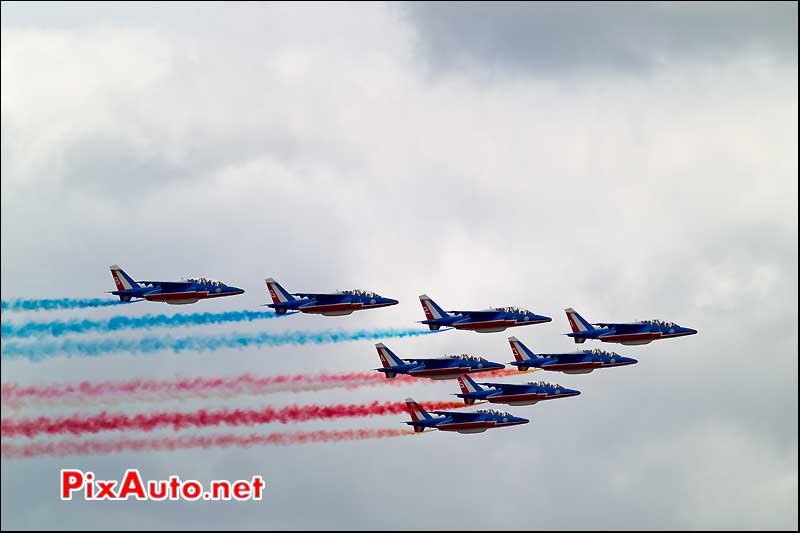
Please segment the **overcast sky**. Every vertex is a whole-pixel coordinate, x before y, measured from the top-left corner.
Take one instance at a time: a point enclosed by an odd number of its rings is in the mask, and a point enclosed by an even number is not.
[[[271,275],[295,292],[361,287],[401,300],[395,307],[335,318],[300,316],[262,323],[181,330],[179,334],[408,326],[423,318],[416,295],[427,293],[448,309],[519,305],[552,317],[554,322],[511,331],[536,351],[573,350],[563,309],[571,305],[592,321],[661,318],[700,330],[696,336],[613,350],[640,360],[638,365],[575,376],[543,376],[584,393],[579,397],[510,411],[533,420],[528,425],[474,435],[434,433],[414,438],[300,446],[2,461],[2,528],[412,528],[797,529],[798,242],[797,3],[680,4],[434,4],[66,4],[2,2],[2,298],[99,297],[114,287],[107,266],[117,262],[139,279],[176,279],[187,274],[216,278],[247,289],[246,295],[179,308],[143,302],[124,313],[255,309],[267,299],[262,280]],[[369,370],[379,363],[371,341],[348,344],[138,356],[2,362],[2,383]],[[98,503],[57,501],[57,471],[66,467],[91,470],[101,479],[115,479],[132,466],[152,480],[175,474],[204,481],[263,475],[268,484],[265,501],[245,503]],[[453,381],[409,386],[180,404],[181,408],[292,403],[448,398],[458,388]],[[511,359],[505,333],[454,332],[385,342],[401,356],[472,352],[503,363]],[[3,314],[3,321],[107,316],[124,311],[101,309],[31,315]],[[372,421],[345,420],[297,428],[402,427],[404,414]]]

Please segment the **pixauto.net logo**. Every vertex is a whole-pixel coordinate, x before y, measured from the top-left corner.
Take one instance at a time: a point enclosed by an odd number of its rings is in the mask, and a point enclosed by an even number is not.
[[[60,476],[61,489],[60,496],[62,500],[72,500],[73,496],[91,501],[104,500],[118,501],[131,499],[160,501],[169,500],[205,501],[234,500],[239,501],[262,500],[265,483],[260,475],[253,476],[251,480],[238,480],[233,482],[225,480],[212,480],[206,490],[201,482],[194,480],[182,480],[177,476],[170,476],[168,480],[149,480],[145,482],[137,469],[127,469],[122,480],[104,480],[96,479],[93,472],[85,472],[75,469],[62,469]]]

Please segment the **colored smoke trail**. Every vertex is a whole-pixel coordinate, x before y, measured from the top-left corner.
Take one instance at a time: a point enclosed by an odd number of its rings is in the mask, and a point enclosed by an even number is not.
[[[55,342],[35,342],[31,343],[7,342],[2,343],[2,359],[15,359],[24,358],[34,362],[57,356],[76,357],[85,357],[100,356],[116,352],[147,354],[167,350],[175,352],[192,351],[214,351],[227,348],[246,348],[250,347],[338,343],[365,340],[375,340],[393,337],[412,337],[437,333],[436,331],[413,329],[388,329],[346,331],[340,330],[332,330],[320,332],[307,332],[299,331],[279,333],[232,334],[208,336],[197,336],[174,338],[169,336],[163,337],[146,337],[138,339],[104,339],[77,341],[71,339]]]
[[[32,438],[40,434],[54,435],[67,433],[74,435],[112,431],[137,430],[145,432],[163,428],[171,428],[176,431],[188,428],[216,427],[221,425],[234,426],[249,426],[271,423],[287,424],[317,420],[393,415],[408,412],[404,402],[375,402],[367,404],[297,405],[276,408],[268,406],[260,409],[228,409],[210,410],[202,409],[191,412],[166,412],[144,413],[131,415],[122,413],[111,414],[106,412],[89,415],[80,414],[57,417],[17,418],[5,418],[0,423],[0,428],[3,438],[22,437]],[[454,402],[427,402],[420,404],[427,410],[464,408],[463,402]]]
[[[234,322],[251,322],[257,320],[271,319],[283,316],[273,312],[255,311],[243,311],[165,315],[146,315],[138,317],[118,316],[103,320],[90,320],[86,319],[60,320],[45,322],[27,322],[19,325],[5,322],[0,325],[0,333],[4,338],[13,337],[24,337],[61,336],[67,334],[104,333],[130,329],[147,329],[159,327],[178,327],[210,325]]]
[[[58,457],[117,453],[129,451],[138,452],[149,452],[172,451],[199,448],[204,449],[238,447],[248,448],[254,446],[284,446],[311,443],[324,443],[385,438],[415,435],[412,429],[361,429],[356,430],[293,432],[265,434],[238,435],[232,434],[213,436],[188,436],[172,438],[143,438],[139,439],[123,438],[110,440],[64,441],[25,444],[21,445],[2,442],[2,459],[15,459],[45,456]]]
[[[51,405],[65,407],[96,404],[113,405],[137,402],[152,402],[201,398],[227,398],[244,395],[263,395],[281,392],[304,392],[343,388],[351,389],[368,386],[391,385],[402,385],[420,380],[416,378],[400,375],[393,379],[387,379],[377,371],[363,372],[304,374],[295,374],[258,377],[248,374],[227,378],[188,378],[168,380],[140,380],[93,382],[87,381],[71,384],[50,384],[35,386],[21,386],[14,383],[4,383],[0,389],[0,396],[3,406],[12,409],[21,409]],[[490,378],[512,376],[522,373],[515,369],[503,369],[478,374],[482,378]]]
[[[256,396],[263,396],[282,393],[297,394],[309,392],[329,391],[335,389],[341,389],[352,390],[363,387],[374,387],[383,383],[372,381],[374,382],[347,382],[327,384],[287,385],[270,387],[256,391],[234,390],[201,391],[192,395],[156,394],[135,397],[117,397],[113,396],[96,399],[84,397],[68,397],[57,400],[45,400],[38,403],[16,404],[3,404],[3,408],[11,411],[15,414],[45,408],[79,408],[97,406],[109,407],[114,406],[157,404],[173,401],[183,401],[191,399],[206,400],[220,400],[237,398],[245,395]]]
[[[258,377],[251,374],[245,374],[229,378],[190,378],[167,380],[138,380],[97,382],[85,381],[74,384],[55,384],[23,387],[12,383],[4,383],[0,389],[0,395],[3,405],[13,407],[28,403],[39,403],[51,401],[60,404],[66,400],[85,400],[84,404],[107,399],[123,399],[154,395],[159,398],[175,399],[218,394],[259,394],[293,390],[319,390],[327,387],[380,384],[384,381],[407,383],[414,378],[399,378],[387,381],[379,372],[361,372],[275,375]]]
[[[112,306],[129,303],[111,299],[84,299],[63,298],[59,299],[26,299],[6,300],[0,301],[0,309],[3,311],[40,311],[102,307]]]

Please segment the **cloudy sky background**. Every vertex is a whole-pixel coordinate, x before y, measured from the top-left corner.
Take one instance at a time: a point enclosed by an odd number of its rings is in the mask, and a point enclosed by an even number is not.
[[[9,461],[2,463],[2,528],[602,528],[797,528],[797,272],[797,4],[240,4],[27,4],[2,3],[2,298],[94,297],[114,288],[107,267],[116,261],[137,278],[213,277],[247,289],[243,296],[178,308],[144,303],[123,310],[128,313],[254,309],[266,300],[263,278],[273,276],[295,291],[362,287],[400,300],[400,306],[338,318],[297,316],[271,322],[176,331],[172,334],[411,326],[423,317],[416,295],[426,292],[448,309],[518,304],[554,318],[553,323],[512,331],[537,352],[572,349],[563,308],[571,305],[592,321],[664,318],[701,331],[697,336],[614,350],[641,360],[639,365],[585,375],[543,377],[583,391],[581,397],[511,411],[532,419],[529,425],[472,436],[441,434],[354,443]],[[2,361],[3,383],[365,370],[379,364],[371,341],[336,345],[136,356],[121,354],[90,360]],[[58,470],[68,467],[94,471],[98,478],[113,479],[135,466],[148,478],[240,479],[260,472],[269,483],[265,501],[245,503],[97,503],[57,501]],[[458,386],[446,383],[181,404],[182,408],[325,402],[447,398]],[[449,333],[384,342],[400,354],[437,356],[466,350],[504,363],[512,357],[504,334]],[[401,427],[406,415],[367,421],[345,420],[297,428]],[[3,314],[3,320],[109,316],[123,311],[102,309],[42,314]]]

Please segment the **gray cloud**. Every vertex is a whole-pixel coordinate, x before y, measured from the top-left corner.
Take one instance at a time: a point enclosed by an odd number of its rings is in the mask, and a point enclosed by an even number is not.
[[[629,74],[652,73],[654,69],[682,62],[709,64],[727,63],[752,54],[795,63],[797,56],[797,5],[785,2],[719,3],[670,3],[588,2],[576,4],[557,2],[413,2],[405,6],[416,28],[421,48],[432,64],[432,71],[477,67],[490,69],[500,73],[514,72],[537,76],[569,75],[577,70]]]
[[[2,297],[98,296],[113,288],[106,266],[117,261],[139,278],[208,275],[247,289],[245,296],[197,304],[190,311],[253,308],[266,300],[262,278],[273,275],[294,291],[362,287],[401,299],[395,308],[339,318],[300,317],[234,327],[239,331],[406,326],[423,317],[415,297],[425,291],[448,308],[523,305],[553,317],[553,323],[513,332],[542,353],[571,347],[562,308],[572,305],[592,320],[670,319],[701,330],[695,337],[617,350],[641,360],[637,366],[583,376],[545,376],[584,391],[582,397],[523,410],[531,425],[472,437],[442,434],[357,443],[2,462],[2,527],[123,528],[570,528],[797,528],[797,68],[787,47],[786,26],[770,21],[782,10],[797,7],[709,6],[632,6],[626,19],[602,16],[609,8],[564,5],[460,6],[455,12],[443,6],[384,6],[258,4],[142,6],[79,4],[68,12],[4,3],[2,39]],[[47,361],[41,364],[2,361],[3,382],[36,383],[57,381],[365,370],[379,364],[371,342],[345,345]],[[261,471],[271,486],[262,504],[98,505],[55,501],[53,480],[64,466],[87,468],[109,478],[134,465],[153,478],[176,474],[204,479],[245,477]],[[446,398],[455,391],[453,383],[420,383],[405,387],[234,399],[224,405]],[[390,343],[399,354],[433,356],[468,350],[505,363],[511,355],[503,334],[450,333]],[[552,42],[565,61],[532,54],[525,27],[570,28],[589,11],[595,24],[585,29],[591,53],[568,37]],[[487,83],[457,62],[494,64],[499,51],[508,74]],[[498,42],[475,18],[503,21],[514,40]],[[399,427],[405,416],[367,422],[371,427]],[[125,311],[134,314],[174,310],[138,304]],[[645,50],[628,45],[644,33],[652,35]],[[57,313],[98,318],[108,310]],[[358,420],[308,427],[357,427]],[[200,336],[234,328],[196,328]]]

